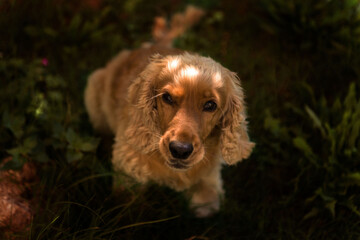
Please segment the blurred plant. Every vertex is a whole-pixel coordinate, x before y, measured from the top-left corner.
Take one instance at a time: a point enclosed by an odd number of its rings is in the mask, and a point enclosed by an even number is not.
[[[297,92],[292,89],[293,85],[299,84],[296,81],[305,81],[313,91],[316,96],[324,95],[324,99],[330,102],[334,101],[337,95],[344,94],[351,82],[358,81],[360,74],[359,66],[360,62],[360,0],[346,0],[342,1],[330,0],[307,0],[303,1],[295,0],[286,1],[280,0],[267,1],[261,0],[260,15],[256,17],[258,25],[262,29],[262,33],[267,33],[268,49],[273,49],[272,54],[276,55],[280,69],[294,70],[295,74],[287,79],[281,76],[276,82],[284,81],[288,83],[290,94],[293,95],[292,101],[298,102]]]
[[[326,51],[326,54],[344,52],[342,53],[350,54],[354,47],[360,43],[360,2],[357,0],[346,0],[342,1],[330,0],[304,0],[306,1],[292,0],[288,1],[278,0],[267,1],[261,0],[262,8],[265,14],[264,19],[260,20],[260,25],[266,31],[274,35],[278,35],[281,42],[285,41],[291,46],[302,51]],[[332,47],[333,51],[329,51]]]
[[[0,128],[1,142],[0,156],[4,157],[9,153],[14,159],[5,164],[4,168],[19,168],[27,161],[32,161],[44,163],[51,159],[64,157],[69,162],[80,160],[86,153],[94,152],[98,144],[98,138],[83,137],[75,133],[74,128],[79,121],[81,112],[71,112],[71,104],[67,99],[68,86],[60,76],[51,75],[40,60],[27,63],[18,59],[9,59],[6,61],[0,59],[0,76],[2,83],[2,87],[0,90],[0,100],[8,104],[0,104],[0,111],[2,115]]]
[[[336,209],[346,207],[360,217],[360,200],[358,193],[360,189],[360,150],[360,98],[356,93],[356,84],[352,83],[343,102],[339,96],[330,106],[324,97],[317,99],[310,86],[303,83],[303,91],[300,96],[305,93],[310,96],[303,109],[289,103],[285,105],[289,113],[288,119],[296,119],[296,122],[290,122],[285,119],[274,118],[269,110],[263,126],[276,138],[277,145],[287,146],[288,150],[284,153],[281,147],[274,148],[284,160],[297,165],[297,176],[291,180],[294,188],[293,194],[299,199],[306,198],[304,208],[310,207],[310,211],[304,216],[304,220],[315,216],[324,210],[328,210],[332,216],[336,217]],[[290,152],[294,152],[297,154],[285,155]]]

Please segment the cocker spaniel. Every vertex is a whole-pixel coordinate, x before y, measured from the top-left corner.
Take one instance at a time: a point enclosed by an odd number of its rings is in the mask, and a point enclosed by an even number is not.
[[[97,131],[115,134],[112,161],[115,171],[123,172],[142,183],[153,181],[179,191],[186,190],[190,197],[191,206],[198,217],[207,217],[219,210],[220,200],[223,190],[220,170],[223,162],[232,165],[250,156],[254,143],[249,141],[243,93],[238,76],[210,58],[182,51],[171,47],[172,40],[181,34],[201,17],[203,11],[189,6],[184,14],[177,14],[172,18],[171,27],[167,28],[164,19],[157,17],[153,34],[156,41],[154,44],[144,44],[142,48],[133,51],[123,50],[103,68],[97,70],[89,77],[85,95],[85,103],[91,122]]]

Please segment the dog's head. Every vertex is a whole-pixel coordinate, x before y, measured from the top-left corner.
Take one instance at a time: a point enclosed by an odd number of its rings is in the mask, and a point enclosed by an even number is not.
[[[228,164],[233,164],[249,156],[254,145],[249,139],[247,132],[247,125],[242,91],[237,76],[211,59],[186,53],[181,55],[167,56],[156,55],[152,57],[149,64],[132,85],[129,92],[129,100],[135,105],[137,110],[134,114],[134,120],[130,125],[126,134],[128,141],[144,153],[148,153],[155,150],[159,150],[164,158],[167,165],[173,169],[182,170],[188,169],[207,158],[205,153],[219,146],[223,158]],[[218,146],[213,146],[215,142]]]

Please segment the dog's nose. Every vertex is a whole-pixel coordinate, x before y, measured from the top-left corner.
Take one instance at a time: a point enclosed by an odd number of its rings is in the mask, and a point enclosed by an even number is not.
[[[193,151],[193,145],[190,143],[175,141],[171,141],[169,145],[169,148],[171,153],[174,158],[182,159],[186,159],[190,156]]]

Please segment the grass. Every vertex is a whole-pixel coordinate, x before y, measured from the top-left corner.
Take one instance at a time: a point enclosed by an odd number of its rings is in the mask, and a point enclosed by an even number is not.
[[[12,155],[14,160],[3,168],[20,168],[25,161],[35,162],[39,168],[40,181],[35,188],[40,204],[30,228],[29,239],[359,239],[360,235],[360,153],[360,102],[359,91],[360,27],[359,2],[351,0],[339,1],[314,0],[298,1],[229,1],[158,1],[154,4],[144,0],[130,0],[122,1],[104,0],[98,9],[93,9],[77,3],[35,0],[31,1],[3,1],[0,5],[0,109],[1,115],[0,136],[0,159]],[[183,195],[166,188],[151,184],[145,187],[137,185],[116,195],[111,193],[111,145],[93,132],[83,106],[83,92],[87,76],[122,49],[138,47],[141,43],[150,39],[153,16],[172,14],[183,9],[188,3],[195,3],[207,10],[207,14],[200,23],[175,42],[175,46],[212,57],[239,75],[246,93],[251,137],[258,144],[250,158],[233,167],[223,167],[223,177],[226,194],[221,210],[216,216],[206,219],[195,219],[187,206],[188,202]],[[22,233],[13,233],[21,238]]]

